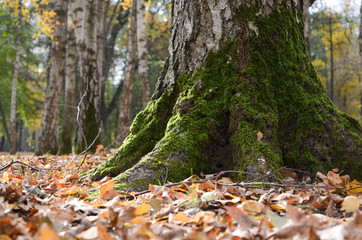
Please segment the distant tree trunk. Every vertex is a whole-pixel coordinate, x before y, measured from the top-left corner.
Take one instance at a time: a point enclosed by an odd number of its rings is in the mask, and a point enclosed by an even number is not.
[[[329,23],[329,34],[330,52],[330,90],[330,98],[334,103],[334,55],[333,36],[333,19],[332,14],[331,12],[328,21],[329,19],[328,25]]]
[[[97,68],[99,76],[99,85],[98,89],[99,93],[98,92],[99,98],[99,109],[101,106],[101,88],[102,84],[105,80],[103,70],[103,65],[105,57],[104,47],[105,45],[105,5],[104,1],[100,0],[99,1],[97,11],[97,33],[96,37],[97,43]],[[99,122],[100,126],[99,130],[101,131],[99,136],[99,140],[98,142],[104,145],[105,145],[105,136],[103,123],[101,120],[101,110],[100,108],[99,118]]]
[[[88,173],[93,180],[109,176],[117,176],[111,181],[118,181],[116,188],[124,190],[139,190],[147,188],[149,182],[156,184],[160,181],[179,181],[194,173],[207,173],[230,169],[252,173],[264,174],[270,171],[275,171],[284,165],[314,172],[320,171],[325,172],[336,167],[358,179],[362,178],[362,128],[359,122],[338,110],[327,96],[324,88],[318,78],[309,58],[303,33],[302,8],[300,1],[204,0],[202,1],[172,1],[172,24],[168,59],[160,76],[152,101],[148,104],[146,109],[138,114],[131,127],[131,132],[115,155],[107,161]]]
[[[60,135],[60,143],[59,154],[68,154],[72,152],[73,138],[76,123],[75,120],[77,108],[76,110],[75,108],[77,104],[76,101],[76,45],[74,29],[69,23],[67,26],[67,36],[66,65],[65,88],[65,103],[64,114],[62,120],[62,129]],[[72,12],[68,11],[68,18],[70,19],[70,13]]]
[[[133,83],[135,72],[135,57],[136,53],[137,31],[137,18],[136,20],[137,12],[137,0],[132,1],[131,20],[128,36],[128,44],[127,61],[125,77],[122,92],[122,96],[120,108],[120,113],[119,117],[120,125],[119,124],[120,135],[121,135],[119,140],[121,143],[129,133],[129,129],[131,121],[130,116],[130,107],[132,95],[132,91]]]
[[[101,140],[97,138],[100,126],[100,73],[97,55],[103,50],[98,49],[98,41],[97,36],[104,33],[98,33],[100,27],[98,25],[104,23],[99,21],[99,14],[98,9],[103,9],[104,1],[100,0],[88,1],[81,1],[71,0],[72,17],[75,25],[75,33],[78,51],[79,55],[80,69],[82,81],[82,90],[79,116],[78,118],[81,125],[76,151],[80,152],[84,150],[94,142],[93,146],[88,150],[94,151]]]
[[[21,39],[22,31],[22,0],[18,0],[18,17],[17,30],[16,43],[15,50],[16,54],[15,59],[14,69],[12,85],[11,101],[10,120],[11,142],[11,147],[10,154],[15,154],[17,151],[17,141],[16,120],[16,99],[17,85],[20,63]]]
[[[304,36],[306,41],[309,54],[310,54],[310,50],[311,48],[310,43],[311,45],[310,36],[310,16],[309,9],[315,1],[316,0],[303,0],[303,11],[304,29]]]
[[[361,0],[360,11],[360,18],[359,33],[359,37],[358,39],[359,43],[359,47],[360,63],[361,69],[362,67],[362,2]],[[360,118],[362,121],[362,76],[359,77],[360,96]]]
[[[6,116],[3,108],[1,102],[0,103],[0,113],[2,121],[3,128],[5,132],[5,135],[8,141],[10,142],[11,140],[10,134],[7,124],[6,120]]]
[[[148,75],[147,64],[147,54],[146,29],[145,6],[145,0],[137,0],[137,38],[138,54],[139,62],[138,69],[142,92],[142,105],[144,110],[150,100],[150,88]]]
[[[58,150],[57,135],[57,125],[59,106],[59,100],[62,83],[64,79],[65,73],[66,34],[66,33],[68,1],[66,0],[55,2],[54,10],[56,14],[55,20],[61,24],[56,24],[54,30],[54,37],[52,45],[50,60],[50,71],[49,80],[47,88],[43,115],[41,125],[37,155],[41,155],[48,152],[52,154],[56,154]]]
[[[102,82],[102,87],[101,94],[102,98],[101,102],[102,110],[102,121],[105,126],[112,112],[119,107],[119,99],[121,95],[123,87],[123,81],[120,82],[113,96],[111,101],[107,107],[104,99],[105,93],[105,82],[107,81],[109,72],[112,64],[113,64],[114,49],[116,45],[117,36],[122,27],[127,24],[130,11],[126,9],[126,11],[122,10],[122,12],[118,14],[117,19],[118,23],[113,26],[110,31],[110,37],[107,41],[105,49],[105,56],[103,64],[103,72],[104,80],[106,80]]]

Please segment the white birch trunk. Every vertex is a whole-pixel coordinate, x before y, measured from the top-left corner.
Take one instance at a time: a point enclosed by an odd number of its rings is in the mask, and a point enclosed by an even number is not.
[[[72,17],[75,27],[75,33],[79,57],[81,77],[82,77],[82,96],[80,106],[80,110],[78,114],[78,118],[80,125],[79,141],[77,147],[77,152],[83,151],[85,149],[94,141],[95,141],[90,150],[93,151],[95,150],[99,141],[97,138],[100,125],[100,75],[101,69],[98,69],[99,65],[99,60],[97,56],[103,56],[103,50],[99,50],[99,38],[104,32],[97,33],[103,28],[98,26],[99,24],[103,25],[103,15],[99,16],[99,9],[103,10],[104,1],[98,0],[91,1],[85,0],[79,1],[71,0]]]
[[[68,154],[72,151],[73,133],[74,135],[75,123],[76,109],[72,108],[76,106],[76,101],[75,97],[76,91],[76,52],[75,32],[73,27],[70,23],[67,26],[67,37],[66,64],[65,87],[65,107],[62,126],[62,130],[60,134],[60,145],[59,154]],[[68,10],[68,19],[70,19],[71,12]]]
[[[139,62],[138,69],[142,92],[142,102],[143,110],[147,105],[150,100],[150,90],[148,74],[147,63],[147,53],[146,30],[145,7],[145,1],[143,0],[137,0],[137,38],[138,54]]]
[[[11,101],[10,120],[11,142],[11,149],[10,154],[15,154],[17,150],[17,141],[16,120],[16,99],[17,85],[20,63],[21,39],[22,31],[22,0],[18,0],[18,18],[17,33],[15,50],[16,54],[15,58],[14,71],[12,84]]]
[[[65,64],[66,42],[66,29],[67,21],[68,1],[64,0],[62,1],[56,1],[54,9],[56,13],[55,21],[60,23],[59,25],[55,25],[54,32],[54,37],[52,45],[51,54],[50,72],[46,95],[44,110],[42,120],[37,154],[44,154],[46,151],[56,155],[58,149],[57,136],[57,123],[59,107],[59,100],[61,89],[65,74]]]

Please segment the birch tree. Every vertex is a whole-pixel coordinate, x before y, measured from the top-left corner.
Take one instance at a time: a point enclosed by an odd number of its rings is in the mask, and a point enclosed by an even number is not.
[[[94,151],[99,143],[100,119],[100,82],[101,70],[98,56],[102,55],[103,48],[103,44],[101,45],[99,36],[103,34],[99,24],[103,24],[103,16],[101,13],[104,5],[104,1],[99,0],[91,1],[79,1],[71,0],[72,21],[75,26],[75,34],[79,59],[80,71],[82,79],[82,94],[79,112],[77,116],[80,126],[79,141],[77,145],[77,152],[80,152],[84,150],[93,143],[92,147],[88,150]]]
[[[77,104],[76,101],[76,45],[74,29],[72,24],[67,23],[67,38],[66,61],[65,89],[65,105],[63,118],[62,125],[62,129],[60,135],[60,144],[59,154],[68,154],[72,152],[73,141],[73,137],[75,128],[76,121],[76,113],[77,109],[75,108]],[[70,12],[68,10],[68,19],[71,19]]]
[[[43,114],[39,139],[37,154],[42,154],[48,152],[52,154],[56,154],[58,150],[57,131],[57,124],[59,108],[59,100],[61,89],[65,74],[65,64],[66,42],[66,30],[67,20],[68,0],[55,2],[54,10],[56,14],[55,21],[54,34],[50,56],[50,71]]]
[[[137,1],[137,35],[138,61],[138,69],[142,92],[142,105],[144,110],[150,100],[150,88],[148,75],[147,64],[147,54],[146,29],[145,6],[145,0],[134,0]]]
[[[10,121],[11,143],[11,147],[10,154],[15,154],[17,151],[17,141],[16,120],[16,100],[17,84],[19,72],[20,64],[21,39],[22,31],[22,0],[18,0],[18,20],[15,50],[16,54],[15,58],[14,69],[12,85],[11,100]]]

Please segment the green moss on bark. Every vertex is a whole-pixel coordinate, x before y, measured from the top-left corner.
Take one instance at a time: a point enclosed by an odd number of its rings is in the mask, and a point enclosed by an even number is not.
[[[260,122],[262,126],[257,127],[266,135],[271,126],[277,126],[267,136],[271,138],[271,142],[279,143],[279,155],[273,156],[273,150],[271,157],[281,158],[286,165],[306,170],[323,171],[337,167],[344,170],[356,177],[361,177],[361,172],[355,170],[361,166],[361,126],[357,121],[338,110],[326,95],[323,87],[318,79],[308,56],[303,35],[303,24],[297,24],[297,18],[302,19],[302,15],[296,15],[294,11],[281,8],[277,11],[273,11],[268,17],[257,17],[253,23],[260,31],[252,33],[247,39],[248,62],[247,66],[242,72],[242,78],[246,80],[246,84],[241,84],[240,88],[245,93],[249,92],[254,95],[245,97],[245,101],[253,102],[251,111],[244,108],[244,119],[250,119],[250,123]],[[235,102],[237,107],[240,102],[239,98]]]
[[[158,99],[148,104],[147,108],[138,114],[133,123],[130,129],[132,133],[127,137],[122,145],[114,156],[106,162],[95,169],[88,172],[87,174],[92,177],[93,181],[99,179],[105,176],[115,176],[131,167],[135,164],[146,154],[151,151],[158,141],[163,137],[167,122],[170,117],[173,103],[175,100],[175,94],[171,94],[165,93]]]

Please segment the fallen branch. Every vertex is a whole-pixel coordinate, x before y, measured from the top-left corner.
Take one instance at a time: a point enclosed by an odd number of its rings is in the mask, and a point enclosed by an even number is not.
[[[38,168],[37,168],[22,162],[17,160],[14,161],[13,159],[10,163],[1,168],[0,167],[0,171],[1,171],[9,167],[14,164],[19,164],[27,167],[31,169],[37,171],[39,171],[48,172],[42,169]]]

